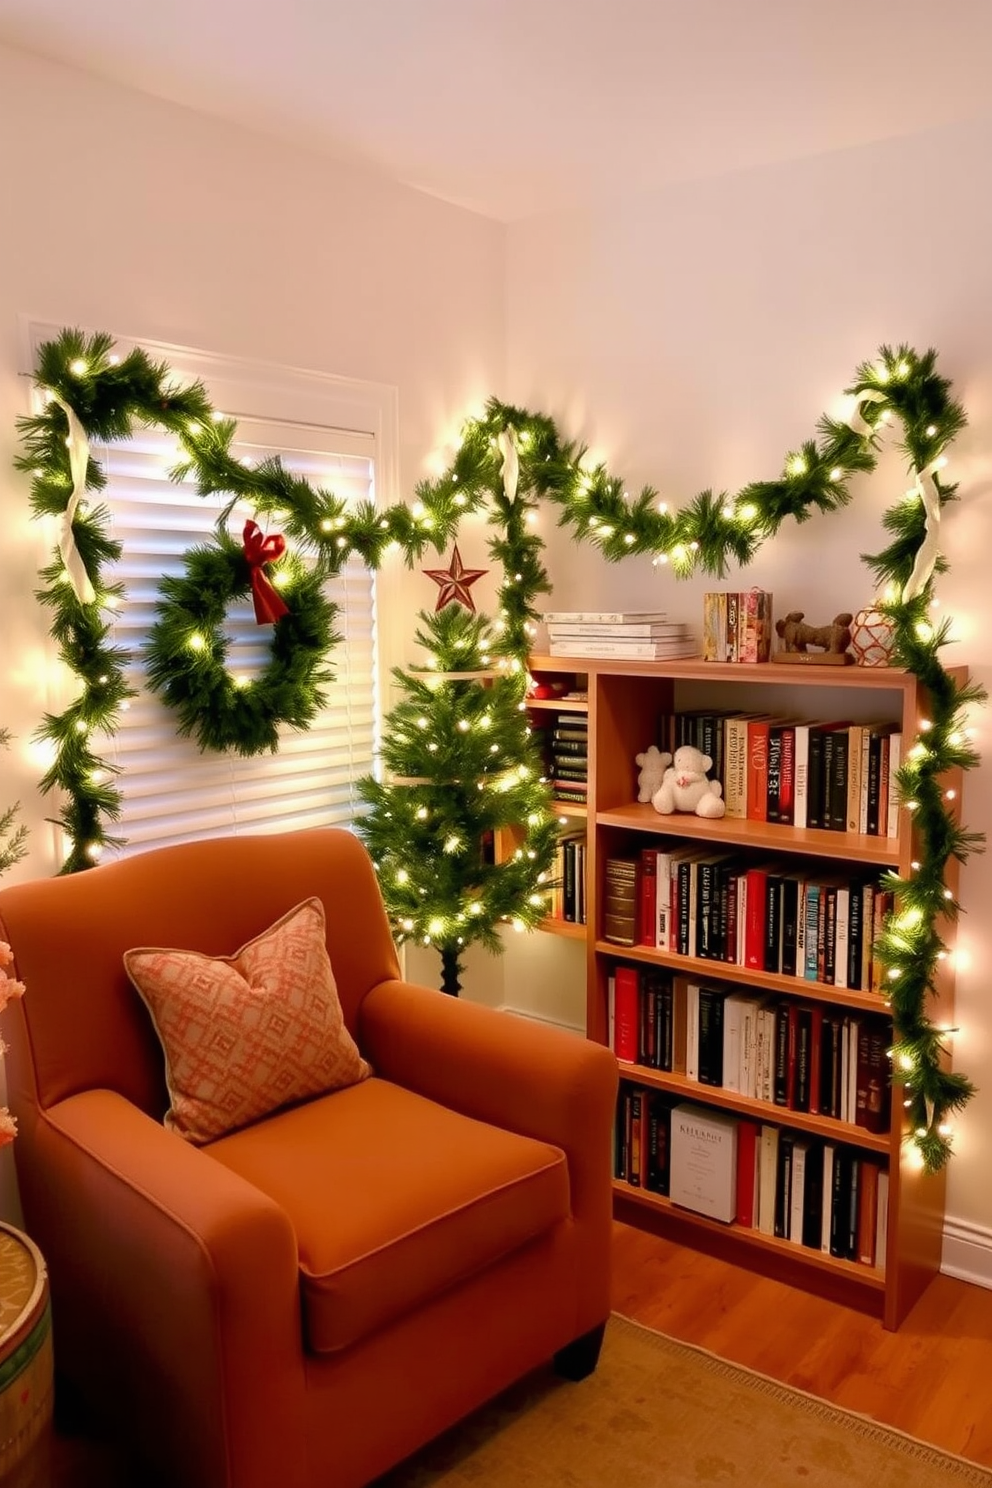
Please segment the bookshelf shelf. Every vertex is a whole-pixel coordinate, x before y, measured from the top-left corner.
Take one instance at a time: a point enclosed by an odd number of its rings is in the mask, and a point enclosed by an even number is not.
[[[624,1206],[670,1220],[689,1231],[713,1240],[716,1249],[725,1254],[748,1250],[773,1258],[776,1263],[775,1274],[779,1274],[778,1263],[789,1265],[799,1261],[815,1275],[836,1278],[841,1284],[865,1295],[860,1300],[853,1293],[850,1299],[855,1305],[867,1303],[869,1310],[877,1310],[885,1288],[885,1276],[878,1267],[869,1267],[813,1251],[797,1253],[797,1247],[790,1242],[733,1224],[729,1227],[676,1205],[668,1198],[633,1186],[621,1180],[614,1180],[613,1188],[616,1199]],[[731,1252],[724,1250],[729,1243]]]
[[[867,1151],[887,1155],[889,1148],[889,1136],[870,1133],[861,1128],[831,1118],[798,1111],[786,1111],[779,1107],[770,1107],[769,1103],[711,1086],[701,1086],[699,1082],[677,1074],[620,1061],[621,1077],[643,1086],[667,1091],[681,1099],[729,1110],[758,1121],[781,1120],[794,1130],[814,1133],[819,1136]]]
[[[588,713],[588,698],[570,698],[566,695],[554,698],[541,698],[527,697],[526,702],[527,709],[537,712],[547,711],[555,713],[566,711],[572,713]]]
[[[596,811],[596,825],[651,834],[652,838],[666,835],[715,845],[736,846],[770,852],[800,854],[809,857],[839,858],[880,868],[891,867],[899,861],[898,842],[892,839],[806,828],[799,829],[772,823],[723,819],[712,821],[681,815],[661,816],[651,805],[633,802],[626,805]]]
[[[542,932],[560,936],[564,938],[585,941],[587,937],[586,925],[549,917],[542,922],[541,927]]]
[[[596,941],[597,952],[626,962],[630,961],[666,967],[695,981],[725,982],[801,998],[805,1001],[819,1001],[871,1013],[884,1013],[885,1001],[880,993],[842,988],[829,984],[803,980],[767,971],[755,971],[743,966],[682,955],[644,946],[622,946],[606,941]]]
[[[775,865],[780,877],[812,878],[870,880],[881,895],[886,871],[907,877],[916,853],[911,815],[901,809],[890,832],[880,807],[872,832],[859,831],[829,830],[737,816],[712,821],[685,814],[661,816],[650,803],[638,803],[636,755],[653,743],[671,748],[682,715],[758,715],[844,726],[852,750],[873,731],[911,741],[927,714],[927,703],[915,675],[896,668],[711,663],[700,658],[649,662],[532,656],[530,674],[587,692],[587,700],[528,699],[535,727],[548,726],[548,713],[587,711],[588,779],[585,817],[586,926],[545,922],[558,934],[584,940],[587,972],[586,1036],[607,1044],[615,1041],[610,982],[624,966],[637,973],[638,1008],[652,979],[691,983],[789,1010],[787,1015],[852,1028],[847,1063],[853,1066],[859,1024],[883,1029],[888,1007],[877,980],[851,974],[852,987],[836,986],[829,960],[816,966],[817,981],[712,957],[685,954],[669,945],[621,944],[603,935],[608,861],[640,859],[643,850],[698,849],[696,856]],[[751,1128],[776,1127],[800,1147],[831,1149],[857,1175],[852,1194],[868,1169],[887,1190],[887,1221],[860,1260],[862,1240],[839,1254],[798,1241],[791,1239],[737,1222],[725,1224],[675,1204],[661,1191],[615,1178],[616,1211],[636,1223],[756,1269],[771,1269],[797,1285],[839,1298],[880,1316],[886,1328],[897,1328],[941,1266],[945,1176],[923,1174],[905,1141],[902,1102],[888,1091],[890,1130],[881,1134],[856,1120],[853,1081],[840,1107],[849,1119],[770,1101],[767,1084],[760,1098],[700,1081],[676,1067],[661,1069],[640,1050],[637,1060],[620,1059],[621,1090],[642,1091],[645,1110],[688,1101]],[[953,1023],[953,956],[946,958],[937,982],[931,1015]],[[582,830],[584,820],[574,808],[562,830]],[[954,924],[945,920],[939,932],[953,952]],[[951,863],[945,886],[957,895],[956,865]],[[957,788],[956,809],[960,810],[960,771],[945,783]],[[850,1214],[863,1203],[859,1187]]]

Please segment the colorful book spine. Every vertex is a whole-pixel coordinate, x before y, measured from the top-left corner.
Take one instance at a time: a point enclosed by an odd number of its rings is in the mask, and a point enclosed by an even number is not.
[[[639,1050],[640,1002],[640,982],[638,970],[630,965],[618,965],[614,971],[615,1003],[614,1051],[618,1059],[632,1064],[637,1062]]]
[[[766,819],[768,780],[768,750],[771,719],[750,719],[747,728],[748,744],[747,767],[747,819],[761,821]]]
[[[653,847],[644,847],[640,853],[638,939],[640,944],[652,947],[656,944],[657,906],[657,850]]]
[[[747,813],[748,718],[742,716],[730,716],[724,722],[724,745],[725,767],[724,793],[726,817],[734,819],[746,819]]]

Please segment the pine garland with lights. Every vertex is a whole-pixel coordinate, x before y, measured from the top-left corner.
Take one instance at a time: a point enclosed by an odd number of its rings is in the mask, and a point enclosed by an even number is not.
[[[894,1029],[893,1080],[905,1088],[910,1127],[923,1167],[937,1172],[952,1154],[947,1116],[961,1108],[975,1092],[970,1080],[948,1070],[947,1030],[936,1027],[926,1013],[939,959],[947,953],[938,930],[940,916],[956,917],[959,906],[943,887],[946,865],[982,849],[984,838],[956,826],[939,780],[950,768],[972,769],[979,763],[966,729],[967,709],[986,700],[985,688],[975,683],[960,686],[941,663],[940,652],[949,643],[949,622],[932,624],[933,576],[947,570],[935,544],[941,509],[956,498],[957,486],[941,481],[947,447],[967,421],[946,380],[937,374],[935,351],[920,355],[903,345],[881,347],[876,361],[861,364],[846,392],[854,404],[847,422],[823,415],[817,437],[787,453],[779,479],[754,482],[734,493],[703,491],[675,513],[651,486],[632,497],[603,464],[590,465],[585,447],[561,442],[552,420],[491,399],[484,417],[469,428],[448,473],[417,491],[426,507],[458,490],[474,503],[498,482],[498,438],[510,428],[519,451],[521,491],[544,495],[560,507],[560,522],[614,563],[632,554],[648,555],[683,579],[701,570],[723,578],[731,561],[745,567],[788,517],[802,523],[816,510],[832,512],[849,502],[848,479],[876,468],[881,435],[895,418],[902,424],[901,444],[916,484],[884,514],[884,527],[893,537],[883,552],[861,555],[884,592],[878,608],[894,622],[893,662],[916,675],[931,700],[929,726],[910,751],[896,778],[901,801],[915,811],[920,863],[909,881],[888,877],[900,900],[877,942],[879,958],[887,968]],[[505,590],[503,605],[511,645],[527,634],[535,613],[528,603],[541,585],[526,552],[515,566],[534,586]],[[510,546],[505,557],[513,572],[516,554]]]
[[[457,996],[464,950],[476,941],[495,954],[502,949],[499,931],[508,921],[518,930],[534,929],[546,914],[557,841],[557,827],[538,749],[528,726],[524,705],[526,675],[522,667],[500,666],[488,620],[451,603],[432,616],[420,611],[416,641],[429,653],[429,665],[392,671],[402,696],[388,716],[382,754],[386,780],[365,776],[357,787],[369,810],[356,824],[376,866],[382,894],[398,940],[434,946],[442,957],[442,990]],[[504,831],[518,842],[508,860],[497,862],[484,846]]]
[[[731,561],[745,568],[788,517],[802,523],[816,510],[831,512],[849,502],[848,479],[876,468],[881,432],[896,418],[916,486],[884,515],[891,541],[881,553],[862,556],[885,591],[881,607],[895,625],[894,661],[918,677],[932,700],[930,727],[917,741],[897,776],[901,799],[915,810],[921,861],[910,882],[895,881],[901,907],[884,930],[878,950],[889,968],[896,1041],[894,1078],[905,1085],[919,1152],[927,1169],[941,1168],[951,1153],[945,1118],[971,1097],[971,1083],[946,1069],[945,1034],[925,1014],[941,944],[938,917],[958,912],[943,888],[944,869],[952,857],[962,861],[982,845],[981,836],[956,827],[939,783],[943,770],[978,764],[965,730],[966,710],[986,697],[978,685],[958,686],[939,660],[949,627],[930,623],[933,576],[946,570],[935,544],[941,511],[957,494],[940,476],[946,448],[965,423],[965,414],[936,368],[936,354],[886,346],[858,368],[848,390],[854,408],[846,422],[823,415],[816,435],[785,456],[781,477],[751,483],[735,493],[703,491],[674,512],[651,486],[632,497],[602,463],[592,464],[584,447],[561,439],[552,419],[491,399],[482,418],[467,421],[457,452],[444,475],[418,485],[415,503],[378,510],[369,502],[348,511],[341,500],[284,470],[277,458],[247,469],[229,453],[236,425],[213,412],[200,384],[182,389],[140,349],[116,359],[110,337],[68,330],[40,349],[36,381],[51,399],[41,415],[19,421],[25,446],[17,467],[31,473],[33,513],[61,519],[71,530],[72,560],[94,592],[90,599],[77,596],[63,545],[41,576],[60,657],[81,681],[80,696],[60,715],[47,717],[39,733],[54,746],[56,760],[41,782],[43,792],[60,787],[68,802],[58,818],[71,847],[63,871],[88,867],[109,840],[105,823],[120,814],[112,770],[91,751],[93,732],[112,733],[129,691],[101,613],[124,602],[120,587],[103,582],[103,566],[117,557],[104,507],[73,503],[72,414],[90,439],[126,439],[137,420],[174,431],[183,454],[174,477],[194,476],[201,495],[225,493],[274,518],[326,573],[335,573],[351,552],[375,570],[389,547],[399,544],[410,567],[430,546],[440,553],[456,536],[462,514],[481,513],[490,525],[489,554],[502,571],[497,637],[502,655],[524,666],[538,616],[536,598],[550,589],[538,534],[529,530],[544,499],[559,507],[559,523],[598,547],[608,561],[645,554],[683,579],[699,570],[723,577]],[[106,480],[86,450],[85,487],[97,492]],[[189,698],[187,719],[214,706],[207,691]]]

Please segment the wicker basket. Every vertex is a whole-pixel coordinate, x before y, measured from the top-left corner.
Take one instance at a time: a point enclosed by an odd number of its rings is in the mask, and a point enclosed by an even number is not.
[[[48,1488],[50,1481],[53,1393],[53,1355],[48,1281],[43,1256],[31,1240],[13,1227],[0,1223],[0,1483],[5,1488]]]

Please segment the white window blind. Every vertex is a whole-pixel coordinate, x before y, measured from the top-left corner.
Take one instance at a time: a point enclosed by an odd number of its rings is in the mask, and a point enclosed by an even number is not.
[[[114,626],[114,640],[131,658],[127,679],[136,692],[104,754],[118,767],[123,808],[119,831],[129,852],[221,834],[256,833],[352,822],[360,810],[354,780],[372,770],[378,736],[374,575],[354,559],[326,587],[326,596],[340,606],[334,627],[341,639],[328,656],[335,678],[326,690],[326,705],[307,732],[281,728],[278,753],[250,757],[200,751],[195,739],[178,737],[175,715],[147,688],[143,645],[154,623],[161,577],[181,573],[186,549],[209,539],[229,496],[200,497],[192,480],[177,485],[167,473],[180,460],[175,439],[156,429],[142,429],[131,441],[92,450],[109,477],[105,498],[122,557],[112,576],[125,584],[127,597]],[[374,435],[282,420],[272,421],[232,413],[239,423],[233,455],[250,463],[278,454],[287,468],[352,503],[374,496]],[[256,624],[250,598],[229,608],[224,629],[231,642],[227,665],[237,675],[256,676],[266,662],[272,630]],[[228,519],[228,529],[239,541],[246,518],[257,515],[251,505],[238,503]],[[257,517],[264,532],[280,531],[277,519]]]

